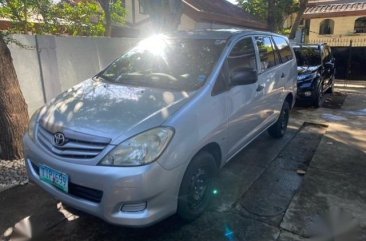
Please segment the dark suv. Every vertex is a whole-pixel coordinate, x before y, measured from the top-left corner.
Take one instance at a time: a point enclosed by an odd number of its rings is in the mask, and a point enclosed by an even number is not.
[[[335,60],[332,55],[330,47],[325,44],[314,44],[310,45],[294,45],[293,48],[296,56],[298,69],[297,88],[297,100],[309,102],[316,107],[319,107],[322,103],[323,97],[325,93],[333,93],[334,86],[335,66]]]

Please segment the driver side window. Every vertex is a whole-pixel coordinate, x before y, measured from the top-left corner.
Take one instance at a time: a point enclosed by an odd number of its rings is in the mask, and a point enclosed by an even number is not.
[[[236,71],[240,70],[244,70],[257,71],[257,67],[255,50],[253,42],[251,37],[248,37],[243,39],[236,44],[228,57],[228,66],[230,75]]]
[[[224,92],[232,84],[231,81],[234,74],[239,72],[254,73],[256,76],[257,70],[256,55],[255,51],[254,44],[251,37],[247,37],[239,41],[233,48],[231,52],[228,57],[226,62],[222,68],[214,86],[212,94],[213,96]]]

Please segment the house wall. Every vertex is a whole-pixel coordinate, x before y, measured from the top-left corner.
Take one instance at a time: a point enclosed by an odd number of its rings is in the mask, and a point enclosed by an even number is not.
[[[30,114],[63,91],[84,80],[93,76],[105,67],[112,61],[118,57],[125,51],[133,46],[137,39],[121,38],[87,37],[66,37],[44,36],[16,35],[13,37],[27,47],[25,48],[12,44],[9,46],[13,59],[13,61],[22,91],[28,105],[28,110]]]
[[[131,24],[135,24],[140,22],[148,18],[148,16],[140,13],[139,2],[138,0],[126,0],[125,3],[125,7],[127,12],[126,15],[126,21]]]
[[[196,21],[195,21],[191,18],[185,14],[183,14],[181,18],[181,22],[179,26],[178,25],[178,30],[186,31],[188,30],[192,30],[196,28],[196,23],[197,25]]]
[[[284,30],[285,29],[291,28],[296,18],[297,14],[298,13],[294,13],[290,15],[285,19],[283,26]]]
[[[309,43],[325,42],[334,47],[349,46],[352,39],[353,46],[366,46],[366,33],[360,33],[354,34],[354,28],[355,20],[363,16],[341,16],[343,17],[323,18],[315,18],[310,20]],[[334,30],[333,34],[329,35],[319,35],[320,23],[326,19],[330,19],[334,20]]]
[[[125,6],[127,11],[127,15],[126,18],[127,22],[133,25],[133,27],[147,33],[154,32],[153,29],[154,30],[152,25],[150,21],[148,21],[148,15],[143,14],[140,12],[139,1],[137,0],[126,0],[125,2]],[[191,18],[185,14],[183,14],[181,18],[181,22],[179,26],[178,25],[178,29],[183,31],[187,30],[191,30],[195,29],[196,25],[196,22]],[[133,4],[134,2],[134,6],[133,8]],[[133,16],[133,12],[134,10],[134,14]]]

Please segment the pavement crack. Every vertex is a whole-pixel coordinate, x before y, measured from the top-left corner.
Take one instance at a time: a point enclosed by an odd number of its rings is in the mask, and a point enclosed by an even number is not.
[[[240,205],[240,207],[244,209],[244,210],[250,214],[258,217],[267,218],[271,218],[279,216],[284,214],[285,212],[286,211],[281,211],[277,213],[269,215],[258,214],[254,212],[253,212],[248,209],[243,205]],[[244,214],[243,216],[245,216]]]
[[[289,230],[285,228],[279,227],[280,231],[280,235],[277,237],[276,241],[278,241],[281,236],[281,233],[284,231],[298,237],[302,239],[308,239],[308,237],[303,236],[291,230]]]

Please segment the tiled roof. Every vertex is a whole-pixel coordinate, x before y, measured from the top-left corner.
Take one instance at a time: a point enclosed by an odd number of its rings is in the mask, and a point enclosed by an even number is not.
[[[254,28],[263,29],[267,29],[267,25],[259,20],[255,17],[249,13],[225,0],[183,0],[185,10],[184,12],[197,21],[203,21],[212,22],[216,23],[223,24],[235,25],[239,27]]]
[[[342,3],[330,3],[322,2],[318,4],[314,5],[311,5],[305,10],[304,15],[305,18],[317,17],[332,16],[338,16],[357,15],[361,15],[366,14],[366,2],[360,0],[356,2]]]
[[[309,0],[308,5],[319,5],[324,4],[322,5],[327,4],[338,4],[351,3],[362,2],[366,2],[365,0]]]

